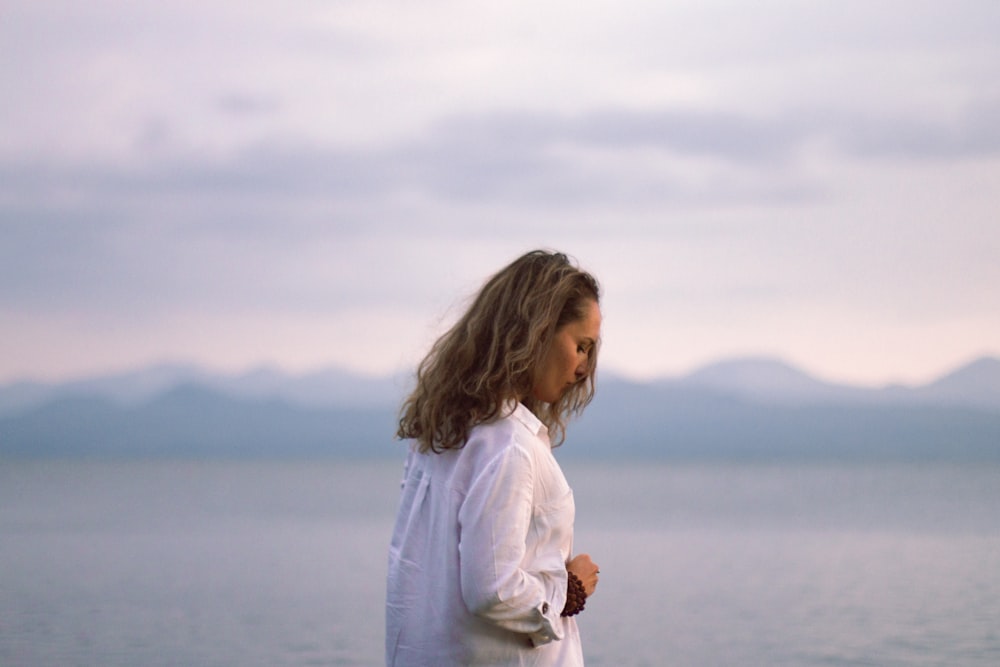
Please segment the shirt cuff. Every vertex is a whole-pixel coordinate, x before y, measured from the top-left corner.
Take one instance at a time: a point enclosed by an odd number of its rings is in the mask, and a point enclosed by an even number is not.
[[[559,587],[558,579],[556,583],[557,588],[551,602],[546,601],[541,603],[535,610],[541,621],[541,626],[539,630],[528,635],[534,648],[563,638],[564,634],[563,624],[564,620],[561,616],[561,612],[565,604],[566,590],[566,584],[564,579],[560,590]]]

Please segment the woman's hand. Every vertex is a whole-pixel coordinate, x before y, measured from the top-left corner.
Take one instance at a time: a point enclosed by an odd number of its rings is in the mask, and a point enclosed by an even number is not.
[[[588,554],[580,554],[571,559],[567,564],[567,570],[577,576],[582,582],[586,593],[588,597],[593,594],[597,584],[599,571],[598,566],[594,564]]]

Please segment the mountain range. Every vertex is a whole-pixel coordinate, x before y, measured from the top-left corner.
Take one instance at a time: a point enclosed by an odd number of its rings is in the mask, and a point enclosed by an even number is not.
[[[593,458],[919,460],[1000,460],[1000,360],[984,356],[923,386],[868,388],[825,382],[778,359],[748,358],[720,361],[683,376],[640,383],[611,375],[599,376],[597,397],[582,417],[570,423],[567,441],[558,456]],[[410,382],[407,376],[368,377],[333,368],[297,376],[266,367],[235,375],[213,374],[193,365],[160,365],[128,372],[61,383],[19,382],[0,387],[0,459],[26,458],[255,457],[259,458],[370,457],[401,456],[402,445],[393,439],[396,409]]]

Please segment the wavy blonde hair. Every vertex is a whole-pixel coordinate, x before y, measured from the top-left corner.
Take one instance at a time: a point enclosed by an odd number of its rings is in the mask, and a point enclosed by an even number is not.
[[[421,452],[462,448],[472,427],[495,420],[511,399],[520,400],[548,427],[553,444],[559,445],[565,437],[565,422],[570,415],[579,414],[594,397],[597,343],[590,349],[586,375],[554,403],[539,402],[531,395],[535,373],[556,333],[563,325],[585,318],[589,301],[599,302],[600,288],[594,277],[576,267],[565,254],[536,250],[521,256],[487,281],[461,319],[436,341],[417,369],[415,388],[401,406],[397,437],[416,440]]]

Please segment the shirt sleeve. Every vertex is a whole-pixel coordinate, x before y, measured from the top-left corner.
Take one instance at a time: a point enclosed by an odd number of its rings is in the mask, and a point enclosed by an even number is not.
[[[459,511],[459,544],[461,589],[463,600],[471,612],[503,628],[528,635],[535,646],[563,638],[563,631],[560,614],[565,604],[567,575],[564,570],[531,571],[530,564],[525,564],[526,541],[532,518],[532,503],[535,472],[531,456],[519,447],[511,445],[496,455],[474,481]]]

